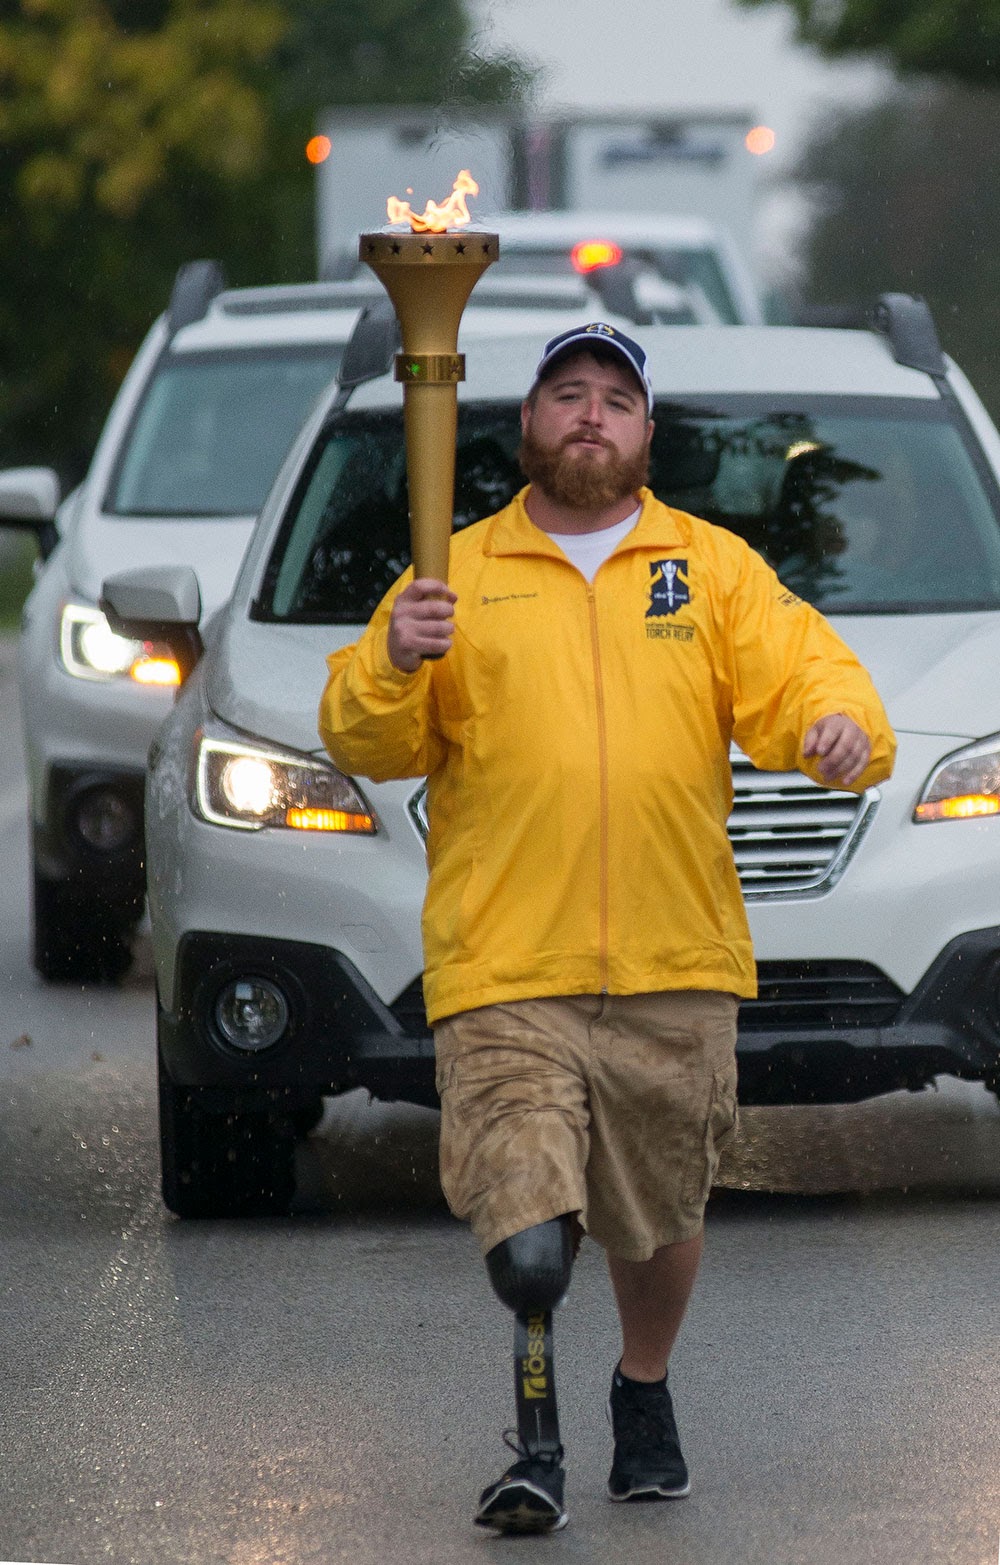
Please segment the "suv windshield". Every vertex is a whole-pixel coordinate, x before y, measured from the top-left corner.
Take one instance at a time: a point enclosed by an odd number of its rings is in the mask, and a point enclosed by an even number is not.
[[[850,398],[775,403],[758,398],[726,399],[709,405],[657,404],[650,479],[652,490],[669,503],[740,534],[772,564],[786,585],[827,613],[930,612],[1000,608],[1000,525],[972,458],[942,403]],[[406,472],[401,413],[394,411],[348,415],[327,430],[305,470],[271,556],[254,616],[295,622],[364,623],[409,560]],[[515,459],[521,433],[517,405],[460,407],[455,502],[456,529],[495,512],[524,484]]]
[[[157,517],[254,515],[259,511],[287,449],[318,394],[336,374],[344,350],[338,343],[312,347],[165,354],[146,390],[109,489],[105,509],[113,514]]]

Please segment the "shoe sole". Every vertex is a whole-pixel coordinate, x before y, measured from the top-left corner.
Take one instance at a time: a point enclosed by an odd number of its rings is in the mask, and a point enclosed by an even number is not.
[[[692,1488],[689,1480],[684,1486],[668,1489],[662,1486],[652,1485],[634,1486],[624,1493],[616,1493],[608,1486],[608,1498],[614,1502],[670,1500],[688,1497]]]
[[[530,1534],[561,1530],[568,1523],[568,1513],[557,1508],[551,1497],[543,1490],[527,1481],[522,1480],[503,1487],[481,1506],[474,1519],[476,1525],[493,1528],[502,1533]]]

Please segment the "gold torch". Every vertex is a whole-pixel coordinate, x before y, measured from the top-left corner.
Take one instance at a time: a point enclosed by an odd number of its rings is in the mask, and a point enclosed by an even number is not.
[[[388,198],[387,209],[390,223],[410,222],[410,233],[377,232],[360,235],[359,257],[372,268],[388,292],[401,327],[403,351],[395,358],[395,378],[403,384],[411,546],[415,576],[447,581],[454,498],[454,478],[457,425],[457,383],[464,378],[464,355],[457,353],[457,335],[463,311],[477,279],[499,256],[498,235],[464,229],[470,218],[464,196],[479,193],[477,184],[464,169],[456,179],[451,197],[441,205],[429,200],[423,214],[414,213],[407,202]]]

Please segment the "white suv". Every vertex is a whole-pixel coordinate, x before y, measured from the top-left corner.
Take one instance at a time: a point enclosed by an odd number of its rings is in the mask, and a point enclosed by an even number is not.
[[[762,773],[736,753],[730,831],[760,965],[760,998],[742,1006],[738,1056],[743,1101],[846,1100],[951,1074],[1000,1086],[1000,687],[991,672],[1000,659],[1000,438],[962,374],[941,355],[927,308],[905,296],[886,298],[879,331],[740,327],[652,328],[642,333],[657,392],[651,485],[663,498],[742,534],[774,563],[788,586],[819,604],[872,672],[900,741],[895,776],[863,797],[819,787],[799,774]],[[432,1049],[422,1005],[419,915],[425,884],[423,785],[412,780],[375,785],[340,775],[320,747],[315,724],[328,651],[353,639],[408,558],[406,488],[399,387],[381,373],[316,412],[290,454],[269,497],[231,599],[154,746],[147,796],[149,891],[157,980],[164,1194],[179,1214],[282,1208],[294,1189],[294,1133],[315,1116],[320,1095],[362,1085],[381,1097],[435,1103]],[[468,378],[460,389],[456,526],[495,511],[517,486],[518,407],[541,348],[536,333],[468,344]],[[106,599],[134,629],[185,646],[198,633],[191,573],[137,573],[106,583]]]
[[[168,308],[148,332],[111,409],[86,478],[58,509],[58,480],[48,469],[22,469],[0,474],[0,524],[35,528],[43,557],[24,613],[20,675],[31,806],[34,963],[46,979],[110,979],[125,970],[144,895],[142,811],[145,763],[150,741],[172,704],[179,671],[166,648],[114,637],[97,604],[101,583],[107,572],[126,564],[183,562],[197,567],[206,612],[227,598],[256,517],[286,449],[315,400],[334,375],[363,301],[359,291],[323,285],[227,290],[216,262],[194,262],[180,269]]]

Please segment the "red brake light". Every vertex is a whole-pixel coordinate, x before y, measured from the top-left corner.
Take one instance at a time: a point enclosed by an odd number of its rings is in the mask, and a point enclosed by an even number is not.
[[[622,250],[616,243],[604,240],[588,240],[577,243],[571,251],[571,259],[574,269],[581,274],[603,267],[618,265],[622,259]]]

